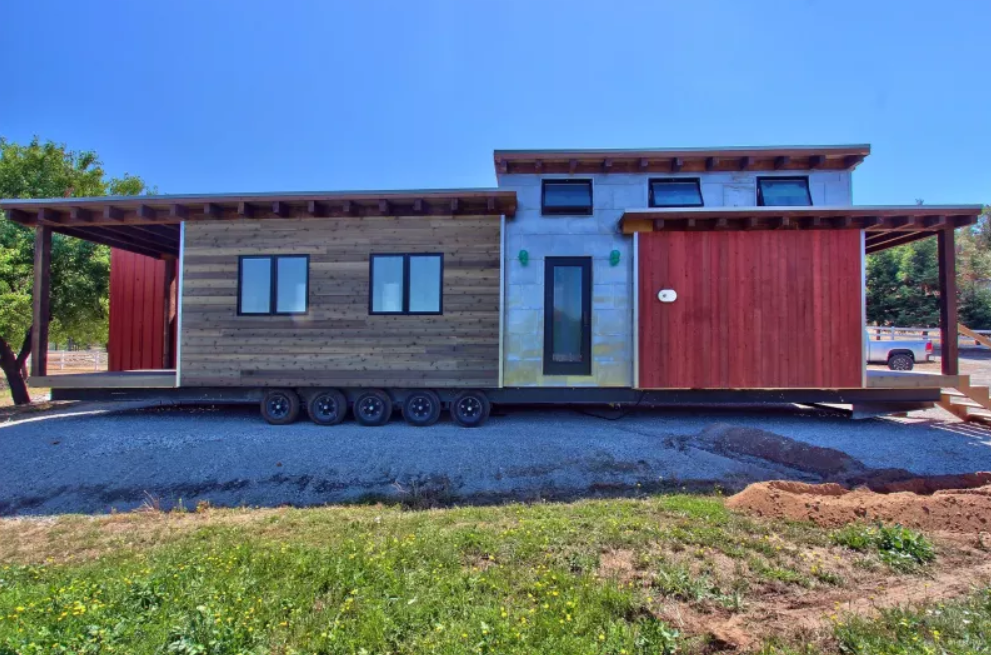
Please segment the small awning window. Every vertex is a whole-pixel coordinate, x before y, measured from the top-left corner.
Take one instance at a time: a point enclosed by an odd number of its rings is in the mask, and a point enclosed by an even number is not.
[[[673,178],[671,179],[656,179],[650,180],[649,193],[649,207],[700,207],[704,205],[698,178]]]
[[[542,187],[542,215],[592,215],[592,180],[544,180]]]
[[[809,190],[809,181],[807,177],[765,177],[757,179],[757,206],[811,206],[812,202]]]

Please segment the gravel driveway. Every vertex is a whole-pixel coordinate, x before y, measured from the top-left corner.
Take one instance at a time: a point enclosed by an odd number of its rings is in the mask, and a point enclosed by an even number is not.
[[[40,417],[0,426],[0,515],[122,511],[150,502],[167,508],[180,501],[189,508],[204,500],[216,505],[303,505],[381,498],[482,502],[507,497],[550,498],[669,486],[719,484],[733,489],[754,480],[802,476],[802,472],[760,458],[712,450],[700,436],[726,427],[765,431],[803,443],[839,449],[871,468],[899,467],[921,475],[991,470],[991,431],[927,418],[854,421],[835,414],[790,408],[755,410],[712,409],[641,411],[612,421],[569,410],[518,408],[492,418],[483,429],[463,429],[445,421],[426,429],[409,428],[398,418],[383,428],[363,428],[350,422],[328,429],[303,421],[285,428],[266,425],[253,407],[228,407],[221,409],[189,408],[150,409],[74,416]]]

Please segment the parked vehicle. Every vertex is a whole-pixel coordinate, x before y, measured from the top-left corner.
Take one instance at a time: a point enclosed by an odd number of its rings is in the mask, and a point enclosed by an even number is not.
[[[868,338],[867,343],[867,363],[877,364],[882,363],[887,365],[890,370],[908,371],[912,370],[916,362],[927,362],[932,360],[933,350],[932,341],[921,339],[875,340]]]

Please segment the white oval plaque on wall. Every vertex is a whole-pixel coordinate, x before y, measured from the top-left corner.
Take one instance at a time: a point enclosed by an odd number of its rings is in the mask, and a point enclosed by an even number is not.
[[[675,290],[669,289],[663,289],[658,292],[657,296],[659,301],[663,303],[669,303],[674,302],[677,298],[677,294]]]

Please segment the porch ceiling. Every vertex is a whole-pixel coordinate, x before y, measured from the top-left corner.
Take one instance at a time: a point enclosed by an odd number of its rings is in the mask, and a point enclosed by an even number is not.
[[[974,224],[984,208],[980,205],[913,205],[907,206],[789,207],[654,208],[626,210],[620,220],[620,230],[625,234],[654,231],[788,229],[862,229],[866,231],[866,250],[868,254],[937,234],[939,231]]]
[[[492,189],[434,190],[194,195],[176,195],[0,200],[0,207],[11,220],[27,226],[46,226],[56,232],[121,249],[158,258],[175,258],[179,251],[179,224],[185,221],[220,220],[407,216],[494,215],[514,216],[518,205],[515,191]]]

